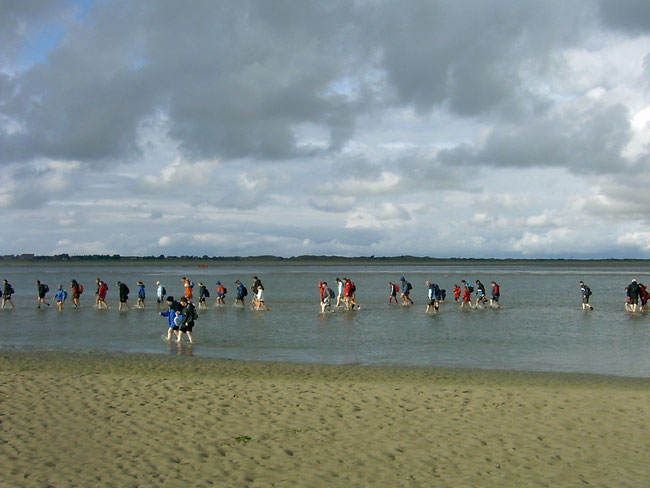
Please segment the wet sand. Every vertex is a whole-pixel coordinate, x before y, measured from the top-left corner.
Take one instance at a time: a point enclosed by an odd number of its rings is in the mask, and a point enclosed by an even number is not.
[[[0,483],[4,486],[137,486],[322,487],[537,486],[564,487],[590,486],[633,487],[647,486],[650,475],[650,380],[598,376],[440,369],[306,365],[225,361],[169,356],[1,352],[0,359]]]

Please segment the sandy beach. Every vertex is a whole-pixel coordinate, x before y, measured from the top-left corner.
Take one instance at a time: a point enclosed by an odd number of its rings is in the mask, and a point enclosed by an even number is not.
[[[650,380],[598,376],[438,369],[278,364],[209,360],[186,357],[1,352],[0,356],[0,478],[2,486],[120,486],[348,487],[446,486],[450,487],[521,486],[575,487],[580,486],[642,487],[650,480]]]

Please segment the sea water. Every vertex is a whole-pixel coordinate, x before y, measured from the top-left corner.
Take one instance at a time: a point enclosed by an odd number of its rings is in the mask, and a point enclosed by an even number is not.
[[[593,373],[650,378],[650,314],[625,312],[625,287],[633,278],[650,284],[650,265],[528,262],[526,263],[472,262],[455,264],[402,266],[390,265],[212,265],[206,267],[147,264],[82,266],[69,264],[0,267],[0,279],[6,279],[13,285],[15,309],[0,309],[0,349],[171,354],[230,359],[308,363],[452,367],[514,370]],[[167,332],[167,319],[159,315],[156,305],[156,281],[161,281],[171,296],[183,296],[182,275],[197,283],[194,290],[196,296],[200,280],[210,289],[209,309],[201,311],[194,330],[195,345],[168,343],[161,338]],[[490,297],[490,281],[495,280],[501,287],[501,309],[461,310],[453,297],[452,286],[464,279],[472,283],[481,279]],[[335,291],[335,277],[349,277],[356,283],[358,310],[320,314],[318,281],[327,281]],[[254,274],[263,281],[268,311],[251,311],[249,294],[245,308],[233,307],[237,278],[250,287]],[[75,309],[69,298],[62,313],[58,313],[51,297],[59,283],[70,293],[69,283],[73,278],[83,284],[82,308]],[[398,283],[401,276],[412,282],[414,306],[388,305],[389,282]],[[447,290],[447,299],[437,314],[425,314],[427,279]],[[109,310],[94,309],[95,278],[107,281]],[[36,309],[36,278],[49,285],[50,308]],[[117,280],[127,283],[130,289],[130,311],[118,312]],[[591,287],[593,311],[582,311],[579,280]],[[216,307],[214,299],[217,279],[227,287],[226,307]],[[146,310],[135,309],[138,280],[147,286]]]

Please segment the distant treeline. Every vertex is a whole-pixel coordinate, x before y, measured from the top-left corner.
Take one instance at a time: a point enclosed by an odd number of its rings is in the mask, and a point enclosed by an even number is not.
[[[642,259],[622,259],[618,258],[596,259],[550,258],[531,259],[513,258],[465,258],[461,257],[445,258],[426,257],[406,255],[396,256],[363,256],[353,257],[322,255],[307,255],[284,257],[270,255],[250,256],[171,256],[167,255],[149,256],[122,256],[118,254],[108,255],[71,255],[67,254],[47,255],[22,254],[18,255],[0,255],[0,263],[6,264],[17,263],[55,263],[62,262],[137,263],[155,262],[159,263],[186,262],[200,264],[231,262],[236,262],[262,264],[266,263],[325,264],[412,264],[450,265],[475,263],[479,264],[511,265],[522,264],[534,262],[561,265],[579,264],[584,265],[594,264],[603,265],[635,264],[646,265],[650,264],[650,260]]]

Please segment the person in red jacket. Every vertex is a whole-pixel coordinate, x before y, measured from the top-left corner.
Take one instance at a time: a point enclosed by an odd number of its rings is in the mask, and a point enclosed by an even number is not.
[[[223,285],[220,281],[216,281],[217,288],[216,297],[216,304],[219,306],[225,306],[225,296],[227,292],[226,288]]]
[[[455,301],[458,301],[461,296],[461,289],[459,285],[458,284],[454,284],[453,291]]]
[[[185,277],[182,277],[181,279],[184,285],[184,295],[190,302],[193,296],[193,289],[194,283]]]
[[[105,300],[107,295],[108,287],[106,283],[102,281],[99,281],[99,287],[97,293],[97,308],[102,309],[102,308],[107,309],[109,308]]]
[[[650,296],[646,285],[639,283],[639,290],[640,310],[643,311],[647,311],[647,303]]]
[[[399,286],[394,284],[391,282],[388,283],[389,287],[389,297],[388,302],[389,306],[391,304],[393,299],[394,299],[396,305],[400,304],[399,303],[397,298],[397,294],[399,291]]]
[[[470,287],[466,280],[462,280],[461,283],[462,293],[461,310],[464,310],[466,306],[472,309],[473,307],[471,301],[471,292]]]
[[[356,287],[352,281],[348,278],[343,278],[344,286],[344,297],[345,305],[347,310],[351,310],[355,308],[355,307],[360,308],[355,301],[355,297]]]
[[[495,306],[495,308],[500,308],[499,297],[500,299],[500,288],[498,284],[494,281],[491,282],[492,288],[492,296],[490,301],[490,305],[491,307]]]

